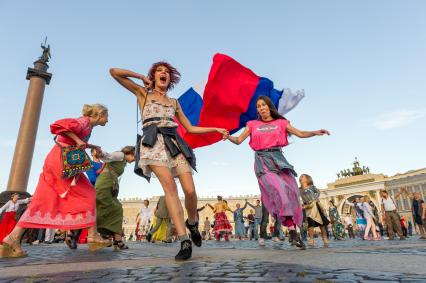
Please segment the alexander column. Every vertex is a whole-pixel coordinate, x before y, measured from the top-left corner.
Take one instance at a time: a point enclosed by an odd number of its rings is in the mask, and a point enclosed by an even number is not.
[[[13,193],[19,193],[21,198],[31,196],[27,192],[27,188],[36,138],[39,121],[43,99],[45,85],[50,83],[52,74],[47,72],[48,67],[47,63],[51,57],[50,52],[50,45],[46,46],[46,42],[40,46],[43,51],[42,55],[38,60],[34,62],[34,68],[28,68],[26,79],[30,81],[17,139],[12,163],[7,188],[8,189],[0,194],[0,205],[8,201]]]

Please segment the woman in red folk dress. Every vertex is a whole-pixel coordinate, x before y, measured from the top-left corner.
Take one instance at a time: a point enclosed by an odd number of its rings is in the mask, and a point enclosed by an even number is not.
[[[84,105],[82,112],[83,116],[75,119],[69,118],[57,121],[50,126],[52,134],[57,135],[57,143],[46,157],[32,201],[12,232],[3,239],[4,243],[0,250],[0,257],[22,257],[28,255],[21,249],[20,240],[26,228],[54,228],[73,231],[67,239],[76,245],[77,235],[73,230],[89,228],[88,244],[90,250],[95,250],[109,245],[109,241],[103,240],[96,232],[96,192],[88,179],[82,172],[70,178],[64,178],[62,170],[61,147],[76,145],[80,147],[100,148],[87,143],[93,128],[98,125],[103,126],[108,122],[108,111],[105,106],[98,104]]]
[[[24,200],[19,200],[19,194],[16,193],[11,196],[11,200],[7,202],[4,206],[0,208],[0,216],[4,211],[4,215],[2,221],[0,221],[0,244],[3,244],[3,238],[7,236],[14,228],[16,225],[16,218],[15,220],[17,210],[18,210],[20,205],[22,204],[26,204],[30,202],[31,198],[23,199]]]

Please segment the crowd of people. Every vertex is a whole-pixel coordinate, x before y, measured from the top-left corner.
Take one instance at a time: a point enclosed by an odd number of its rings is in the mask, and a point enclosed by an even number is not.
[[[357,238],[363,240],[380,240],[385,239],[394,240],[396,233],[401,240],[418,233],[420,240],[425,239],[424,232],[424,220],[421,216],[424,210],[423,201],[419,198],[420,194],[411,194],[406,188],[400,189],[412,199],[413,215],[417,220],[414,225],[398,214],[396,204],[392,207],[384,206],[385,202],[391,198],[385,190],[381,191],[382,208],[378,209],[368,196],[354,198],[353,202],[345,202],[349,206],[353,207],[356,217],[350,211],[341,216],[333,200],[328,201],[328,207],[324,207],[319,201],[320,192],[313,184],[312,178],[306,174],[300,176],[300,192],[304,216],[302,225],[298,227],[298,231],[303,241],[307,241],[309,247],[316,247],[315,238],[322,238],[323,247],[328,247],[330,238],[336,241]],[[283,242],[287,236],[291,242],[289,229],[282,226],[281,222],[269,214],[259,199],[254,205],[246,200],[244,204],[236,203],[234,211],[229,207],[226,200],[219,196],[214,206],[208,203],[197,209],[201,211],[208,207],[213,211],[204,218],[201,232],[203,240],[229,241],[230,239],[239,240],[257,240],[262,247],[266,240],[271,240],[275,242]],[[136,219],[137,229],[128,236],[128,240],[171,243],[177,239],[172,221],[166,216],[163,231],[152,236],[158,228],[154,228],[157,219],[152,213],[158,210],[158,206],[162,206],[167,216],[167,209],[161,196],[156,209],[149,208],[149,200],[144,200],[144,206],[138,214]]]
[[[84,105],[81,117],[61,119],[50,125],[51,134],[55,135],[55,144],[47,156],[34,194],[31,199],[18,200],[16,194],[0,211],[5,213],[0,227],[1,233],[0,257],[22,257],[28,254],[20,247],[23,237],[32,238],[36,243],[44,228],[45,238],[50,242],[52,231],[72,249],[76,249],[79,243],[86,242],[91,252],[110,246],[116,250],[129,249],[123,240],[123,208],[117,197],[119,193],[119,180],[127,164],[137,162],[135,172],[149,181],[153,173],[157,177],[164,191],[164,195],[152,211],[147,200],[138,216],[138,223],[134,237],[140,241],[144,236],[148,241],[180,242],[180,249],[175,256],[175,260],[186,260],[192,257],[192,244],[201,248],[203,239],[228,240],[232,237],[239,239],[252,238],[258,240],[261,246],[270,235],[275,240],[283,238],[283,227],[292,245],[305,250],[305,238],[309,234],[308,246],[315,246],[315,228],[319,229],[324,247],[329,245],[328,225],[332,226],[332,233],[336,240],[344,239],[346,232],[336,207],[332,201],[328,211],[319,203],[319,191],[308,174],[302,174],[299,179],[300,186],[296,182],[297,172],[284,156],[282,148],[289,145],[288,139],[290,135],[302,138],[329,135],[328,130],[306,131],[297,129],[284,117],[280,115],[269,97],[261,95],[256,98],[257,118],[247,122],[246,126],[239,136],[231,136],[228,131],[233,129],[193,126],[183,112],[178,100],[169,97],[168,92],[180,81],[180,74],[176,68],[165,62],[158,62],[152,66],[147,76],[123,69],[113,68],[109,71],[113,78],[136,97],[143,121],[143,135],[135,146],[125,146],[120,150],[109,153],[97,145],[88,144],[94,127],[107,125],[108,119],[108,108],[102,104]],[[233,210],[222,197],[218,197],[217,202],[198,208],[193,172],[197,168],[194,152],[178,132],[178,125],[191,134],[203,134],[216,133],[237,146],[250,137],[249,145],[254,152],[254,172],[257,178],[262,199],[255,204],[247,202]],[[357,210],[356,226],[364,239],[368,240],[371,234],[374,240],[378,240],[376,215],[366,196],[350,204]],[[403,238],[393,204],[383,196],[382,210],[389,232],[389,238],[393,238],[391,226]],[[422,227],[425,219],[424,200],[413,194],[413,209],[417,227]],[[213,217],[205,219],[200,233],[199,211],[208,208],[212,210]],[[186,220],[180,203],[176,179],[181,186],[185,197]],[[29,206],[16,222],[17,207],[24,204]],[[235,226],[234,232],[226,212],[232,213]],[[355,235],[353,224],[347,224],[348,235]],[[269,216],[274,219],[274,223],[268,227]],[[91,150],[92,162],[86,152],[87,148]],[[249,205],[251,213],[243,215]]]

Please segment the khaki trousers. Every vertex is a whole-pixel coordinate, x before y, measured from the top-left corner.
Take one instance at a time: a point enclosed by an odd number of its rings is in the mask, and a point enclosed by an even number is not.
[[[388,234],[389,238],[392,239],[395,237],[395,233],[394,230],[396,230],[397,234],[401,237],[403,237],[403,233],[401,228],[400,219],[400,218],[397,212],[395,211],[386,211],[385,214],[386,218],[386,222]]]

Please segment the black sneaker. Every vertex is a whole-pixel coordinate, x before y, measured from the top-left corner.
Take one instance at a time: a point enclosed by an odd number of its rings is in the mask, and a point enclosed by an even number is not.
[[[192,241],[197,247],[201,247],[202,243],[202,237],[198,229],[198,223],[197,221],[194,225],[190,225],[188,222],[188,220],[185,221],[186,226],[190,232],[190,237]]]
[[[152,236],[149,232],[146,236],[146,240],[149,242],[151,242],[152,238]]]
[[[181,242],[181,248],[177,255],[175,256],[175,260],[178,261],[183,261],[191,258],[192,254],[192,244],[190,240],[185,240]]]

